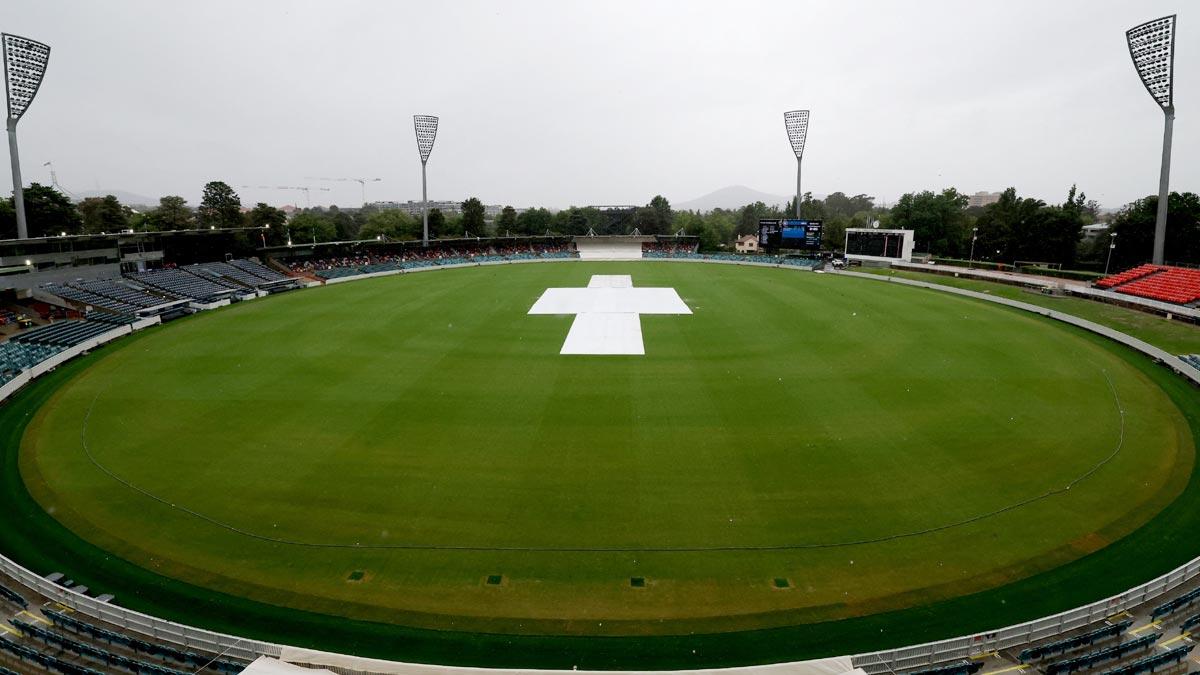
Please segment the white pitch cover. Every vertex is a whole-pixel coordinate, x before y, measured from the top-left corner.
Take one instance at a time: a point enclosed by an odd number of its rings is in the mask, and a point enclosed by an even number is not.
[[[640,314],[692,314],[690,310],[673,288],[633,288],[631,275],[592,275],[587,288],[548,288],[527,313],[536,315],[557,314],[575,314],[576,317],[559,354],[612,355],[645,355],[640,322]]]

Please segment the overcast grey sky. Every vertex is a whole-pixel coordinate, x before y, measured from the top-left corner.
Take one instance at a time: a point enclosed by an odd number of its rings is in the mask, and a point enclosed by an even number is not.
[[[658,192],[677,203],[735,183],[780,195],[794,190],[794,158],[787,143],[781,112],[809,107],[812,119],[804,164],[806,191],[867,193],[890,202],[904,192],[953,186],[967,192],[1015,187],[1023,194],[1060,202],[1072,182],[1110,208],[1156,191],[1163,115],[1139,82],[1124,46],[1124,30],[1147,19],[1179,13],[1173,188],[1200,191],[1200,3],[1191,0],[728,2],[459,2],[6,0],[0,29],[51,44],[51,65],[41,91],[19,128],[25,180],[49,183],[48,159],[68,190],[119,189],[151,196],[179,194],[196,203],[203,183],[333,186],[333,192],[312,192],[313,203],[359,204],[359,185],[307,182],[308,176],[381,177],[368,188],[368,199],[420,199],[420,172],[410,116],[417,112],[441,116],[441,129],[429,163],[430,199],[480,198],[486,203],[552,206],[645,203]],[[304,203],[299,193],[238,188],[244,202]]]

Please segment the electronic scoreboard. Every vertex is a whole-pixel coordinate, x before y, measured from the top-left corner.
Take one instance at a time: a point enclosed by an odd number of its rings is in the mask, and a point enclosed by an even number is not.
[[[819,220],[789,219],[760,219],[759,224],[759,247],[776,250],[788,250],[819,251],[822,246],[822,235],[823,221]]]

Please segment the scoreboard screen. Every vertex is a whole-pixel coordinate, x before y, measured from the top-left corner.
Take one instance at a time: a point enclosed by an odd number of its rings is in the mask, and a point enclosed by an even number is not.
[[[759,243],[761,247],[772,249],[785,249],[794,250],[817,251],[821,250],[823,221],[817,220],[789,219],[765,219],[759,221]]]

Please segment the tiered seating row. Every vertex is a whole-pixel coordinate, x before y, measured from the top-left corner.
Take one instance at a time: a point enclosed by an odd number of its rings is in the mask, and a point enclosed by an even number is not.
[[[4,586],[0,586],[0,598],[24,608],[28,607],[27,601],[19,594]]]
[[[1200,270],[1172,267],[1164,267],[1155,273],[1116,287],[1116,292],[1177,304],[1186,304],[1200,300]]]
[[[1129,282],[1156,272],[1162,269],[1160,266],[1151,264],[1144,264],[1120,273],[1102,278],[1096,281],[1095,285],[1100,288],[1111,288],[1118,285]]]
[[[30,330],[12,338],[10,342],[54,346],[62,348],[72,347],[113,329],[113,325],[104,321],[67,320]]]
[[[1077,648],[1092,644],[1099,640],[1115,636],[1125,632],[1133,623],[1132,618],[1088,632],[1046,644],[1025,649],[1019,655],[1019,660],[1023,662],[1041,659],[1051,655],[1063,653]]]
[[[682,259],[711,260],[735,262],[750,262],[811,268],[821,263],[819,260],[765,254],[753,255],[748,255],[729,253],[702,253],[686,251],[662,251],[652,250],[644,253],[643,257],[649,259]]]
[[[1169,664],[1182,661],[1187,658],[1188,654],[1194,649],[1195,645],[1183,645],[1158,654],[1152,655],[1138,660],[1121,667],[1104,672],[1103,675],[1135,675],[1146,672],[1151,672],[1159,667]]]
[[[70,616],[62,612],[48,608],[43,608],[43,612],[55,625],[87,637],[105,642],[111,645],[119,645],[136,652],[156,657],[174,660],[198,668],[204,666],[221,672],[240,673],[245,666],[199,654],[183,651],[163,645],[151,643],[124,634],[98,627]]]
[[[203,278],[180,269],[164,269],[137,274],[131,277],[134,281],[183,297],[199,300],[206,300],[229,295],[236,291],[239,287],[228,285],[214,280]]]
[[[263,280],[237,267],[225,262],[214,262],[188,266],[182,269],[204,278],[236,288],[240,287],[255,288],[263,283]]]
[[[166,298],[159,297],[148,292],[144,288],[137,287],[111,279],[77,282],[72,285],[79,288],[123,302],[145,308],[151,307],[162,304],[167,301],[179,299],[173,296]]]
[[[278,272],[260,263],[250,260],[239,259],[237,260],[231,260],[230,264],[263,280],[269,282],[276,282],[290,279],[291,278]]]
[[[984,661],[961,661],[950,664],[932,668],[906,673],[906,675],[971,675],[979,671],[984,665]]]
[[[60,347],[35,344],[27,344],[11,341],[0,343],[0,385],[4,384],[16,377],[19,373],[50,357],[62,350]]]
[[[1200,614],[1196,614],[1187,618],[1180,624],[1180,633],[1186,632],[1190,629],[1200,626]]]
[[[1182,608],[1187,607],[1200,600],[1200,588],[1198,588],[1160,605],[1154,608],[1151,613],[1151,618],[1156,619],[1170,614]]]
[[[190,675],[184,671],[144,662],[125,656],[113,653],[101,648],[80,642],[20,619],[10,619],[9,623],[26,635],[43,643],[105,664],[105,666],[115,666],[136,673],[146,673],[152,675]]]
[[[36,664],[48,671],[63,673],[67,675],[105,675],[99,671],[74,664],[43,653],[31,647],[14,642],[6,636],[0,635],[0,648],[14,655],[20,660]]]
[[[1045,669],[1046,675],[1059,675],[1065,673],[1072,673],[1078,670],[1091,669],[1101,662],[1120,659],[1131,653],[1150,648],[1162,637],[1164,633],[1156,633],[1072,658],[1049,664]]]
[[[70,285],[48,284],[42,287],[52,293],[66,299],[123,313],[132,313],[137,311],[140,306],[121,301]]]

